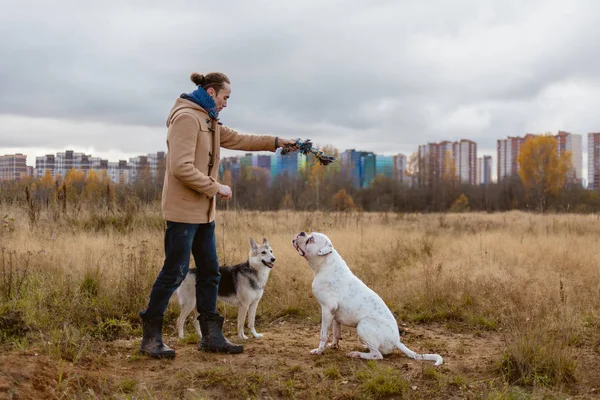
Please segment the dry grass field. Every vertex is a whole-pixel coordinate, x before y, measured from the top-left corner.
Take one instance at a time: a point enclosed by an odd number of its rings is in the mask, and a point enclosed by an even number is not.
[[[153,281],[162,263],[163,222],[157,207],[117,214],[82,210],[73,215],[42,211],[37,216],[20,207],[3,207],[0,229],[0,399],[235,399],[258,398],[339,399],[403,398],[410,399],[584,399],[600,397],[600,218],[596,215],[538,215],[515,212],[500,214],[430,214],[426,215],[369,213],[220,212],[217,221],[217,241],[221,262],[232,264],[246,260],[249,235],[257,240],[268,237],[278,258],[258,311],[257,328],[265,337],[246,341],[244,354],[233,356],[198,353],[192,323],[186,325],[186,340],[178,340],[175,328],[178,307],[174,297],[166,316],[165,337],[178,353],[174,361],[156,361],[139,355],[140,328],[137,313],[144,308]],[[312,272],[290,244],[294,234],[302,230],[325,232],[354,272],[386,301],[401,326],[403,341],[414,351],[440,353],[446,362],[440,367],[408,358],[398,351],[378,363],[347,358],[343,354],[360,346],[355,331],[343,327],[342,350],[327,350],[323,356],[308,355],[319,341],[320,310],[311,292]],[[229,337],[234,339],[236,309],[220,305]]]

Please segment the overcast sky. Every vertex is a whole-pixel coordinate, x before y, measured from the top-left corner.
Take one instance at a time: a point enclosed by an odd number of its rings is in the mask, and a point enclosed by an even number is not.
[[[174,100],[182,93],[195,89],[189,78],[190,72],[224,71],[232,80],[232,94],[228,108],[221,113],[222,122],[243,132],[310,138],[319,145],[331,144],[340,149],[354,148],[388,155],[415,152],[420,144],[465,138],[477,141],[480,154],[492,154],[496,163],[496,140],[510,136],[563,130],[583,135],[584,151],[587,147],[587,133],[600,131],[600,1],[433,0],[420,2],[383,0],[221,1],[58,1],[0,0],[0,154],[22,152],[28,155],[28,165],[35,165],[35,156],[72,149],[115,161],[141,154],[165,150],[165,121]]]

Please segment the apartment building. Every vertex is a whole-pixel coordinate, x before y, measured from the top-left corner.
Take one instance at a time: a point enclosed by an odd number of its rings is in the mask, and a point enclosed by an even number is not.
[[[592,133],[588,133],[588,188],[596,190],[600,189],[600,132],[596,132]]]
[[[19,153],[15,154],[7,155],[0,156],[0,181],[5,180],[18,180],[26,178],[28,175],[28,168],[26,165],[26,160],[27,156]]]
[[[558,143],[558,154],[560,155],[567,151],[571,152],[571,158],[572,166],[568,174],[568,182],[572,184],[582,185],[583,179],[583,172],[582,165],[583,167],[582,148],[582,135],[574,134],[560,130],[555,137]]]
[[[479,185],[489,185],[492,181],[492,156],[486,155],[478,158],[477,161],[476,184]]]
[[[430,143],[419,146],[418,157],[418,165],[419,169],[418,178],[418,184],[421,186],[432,186],[440,183],[445,171],[455,170],[457,177],[461,183],[471,184],[474,185],[476,181],[477,143],[464,139],[458,142],[443,141],[438,143]],[[454,165],[446,165],[451,161]]]

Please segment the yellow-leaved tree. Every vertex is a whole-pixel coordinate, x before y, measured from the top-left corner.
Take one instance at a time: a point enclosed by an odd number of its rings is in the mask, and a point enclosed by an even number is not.
[[[80,204],[81,197],[85,186],[85,173],[81,170],[73,168],[66,174],[64,181],[65,184],[66,200],[71,202],[77,208]]]
[[[536,203],[538,209],[542,212],[546,210],[548,206],[548,200],[558,195],[561,190],[564,189],[568,172],[572,166],[571,161],[571,152],[565,151],[558,155],[558,143],[555,137],[550,134],[529,137],[521,145],[517,160],[519,171],[519,175],[529,198]]]
[[[54,179],[49,169],[46,169],[45,173],[41,179],[40,183],[41,197],[42,203],[48,206],[50,199],[50,193],[54,184]]]
[[[355,209],[355,204],[353,199],[350,194],[347,193],[345,189],[341,188],[334,196],[333,201],[333,205],[337,211],[351,211]]]
[[[67,185],[80,185],[82,190],[85,179],[85,173],[81,170],[73,168],[71,168],[68,172],[65,178],[65,182]]]
[[[85,179],[85,186],[83,194],[85,198],[93,204],[97,202],[101,195],[101,181],[96,171],[90,169],[87,176]]]
[[[50,190],[53,186],[54,182],[54,179],[49,169],[45,169],[45,173],[41,179],[41,186],[46,189]]]

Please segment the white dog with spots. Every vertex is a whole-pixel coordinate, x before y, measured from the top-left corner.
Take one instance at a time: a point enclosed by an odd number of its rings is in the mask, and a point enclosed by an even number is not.
[[[417,354],[401,343],[398,326],[392,313],[381,298],[352,273],[327,236],[321,233],[307,234],[301,231],[292,242],[299,254],[306,259],[314,274],[312,290],[322,309],[322,322],[319,347],[309,353],[314,354],[322,354],[326,346],[336,348],[341,337],[341,325],[356,327],[361,342],[368,348],[369,352],[361,352],[355,351],[348,353],[349,357],[368,359],[382,359],[384,355],[391,354],[394,348],[398,348],[408,356],[414,359],[434,361],[436,366],[442,364],[443,360],[439,354]],[[333,341],[327,345],[329,330],[333,323]]]

